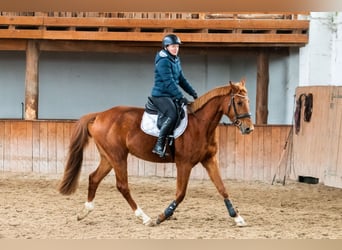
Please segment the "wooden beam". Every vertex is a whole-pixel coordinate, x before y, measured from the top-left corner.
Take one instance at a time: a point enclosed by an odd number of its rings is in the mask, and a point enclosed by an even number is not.
[[[99,52],[122,53],[154,53],[160,46],[161,41],[153,42],[145,42],[137,41],[133,42],[125,41],[103,41],[71,40],[40,40],[40,52],[45,51],[54,51],[77,52]],[[254,44],[250,43],[246,44],[236,43],[225,44],[219,43],[198,43],[184,42],[180,50],[187,53],[192,53],[199,54],[197,53],[205,54],[209,51],[212,53],[226,54],[230,55],[231,53],[238,52],[243,54],[246,52],[256,54],[255,48],[264,47],[264,44]],[[0,51],[26,51],[27,44],[29,39],[0,39]],[[272,46],[268,47],[270,51],[276,50],[275,51],[284,55],[288,55],[288,47],[284,44],[277,44],[276,48]],[[293,44],[293,46],[299,46],[299,44]],[[222,48],[226,48],[223,51]]]
[[[279,44],[290,46],[302,46],[308,43],[309,20],[269,19],[153,19],[131,18],[81,17],[61,17],[39,16],[0,16],[0,38],[7,39],[28,39],[61,40],[115,41],[140,42],[159,42],[165,34],[170,32],[179,34],[184,42],[196,44],[197,43],[221,43],[225,45],[241,43],[249,46],[249,44],[261,44],[265,46],[276,46]]]
[[[80,32],[74,31],[54,31],[32,30],[0,30],[0,38],[13,39],[15,38],[20,39],[35,39],[58,40],[83,40],[94,41],[98,40],[107,41],[128,41],[133,42],[137,41],[144,42],[160,42],[165,34],[162,32],[100,32],[84,31]],[[212,33],[185,33],[181,31],[175,32],[181,37],[183,42],[196,44],[197,43],[220,43],[228,45],[233,43],[252,44],[262,44],[266,46],[274,46],[274,44],[283,44],[289,46],[297,45],[299,44],[303,46],[308,42],[308,36],[304,34],[278,34],[264,33],[260,34],[244,33],[210,34]]]
[[[256,121],[255,121],[257,125],[266,124],[267,124],[268,114],[268,98],[269,76],[269,53],[267,49],[260,49],[260,50],[257,56],[257,74],[256,107]]]
[[[254,19],[242,19],[238,20],[234,19],[172,19],[127,19],[91,17],[84,18],[74,17],[26,17],[22,16],[18,17],[14,17],[0,16],[0,23],[3,25],[11,25],[15,27],[18,26],[18,29],[28,27],[31,29],[38,28],[42,26],[54,28],[59,27],[69,27],[73,26],[78,27],[97,27],[120,28],[137,28],[135,27],[159,29],[160,28],[172,28],[179,29],[183,28],[190,29],[218,29],[227,30],[236,28],[241,29],[309,29],[309,21],[305,20],[295,20],[273,19],[264,20]]]
[[[38,80],[39,72],[39,42],[33,40],[29,40],[27,45],[26,56],[26,64],[25,87],[25,120],[36,120],[38,117],[38,94],[39,78]]]
[[[26,50],[27,42],[25,39],[0,39],[0,51],[22,51]]]

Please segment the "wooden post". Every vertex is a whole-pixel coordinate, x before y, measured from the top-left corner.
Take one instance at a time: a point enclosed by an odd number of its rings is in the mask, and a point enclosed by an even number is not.
[[[39,83],[39,46],[39,42],[33,40],[29,40],[27,44],[26,55],[26,64],[25,87],[25,120],[34,120],[38,118],[38,105]]]
[[[256,124],[267,124],[268,114],[268,97],[269,75],[269,54],[267,50],[268,49],[261,49],[258,54],[257,57],[257,77],[256,100]]]

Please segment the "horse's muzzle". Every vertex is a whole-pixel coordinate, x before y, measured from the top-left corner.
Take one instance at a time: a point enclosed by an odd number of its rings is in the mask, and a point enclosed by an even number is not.
[[[239,127],[242,134],[247,135],[245,134],[250,134],[254,129],[254,128],[253,124],[249,125],[246,126],[245,124],[241,123]]]

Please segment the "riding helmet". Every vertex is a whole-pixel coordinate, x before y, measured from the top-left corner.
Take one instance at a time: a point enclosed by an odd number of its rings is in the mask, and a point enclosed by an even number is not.
[[[169,34],[165,36],[164,37],[162,41],[162,47],[164,48],[171,44],[181,44],[181,41],[179,37],[174,34]]]

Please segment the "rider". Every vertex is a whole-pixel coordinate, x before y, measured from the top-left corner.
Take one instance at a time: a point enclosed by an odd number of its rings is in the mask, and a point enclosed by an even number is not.
[[[179,105],[183,104],[187,104],[187,100],[183,96],[180,87],[195,99],[197,98],[197,94],[191,85],[183,75],[180,59],[178,56],[179,46],[181,42],[180,38],[174,34],[167,34],[162,41],[162,49],[157,54],[155,58],[154,83],[151,93],[151,97],[152,101],[162,114],[167,117],[161,126],[159,136],[156,144],[152,151],[152,152],[157,154],[161,157],[164,157],[164,148],[166,137],[173,131],[177,118],[177,111],[175,102],[178,102]]]

